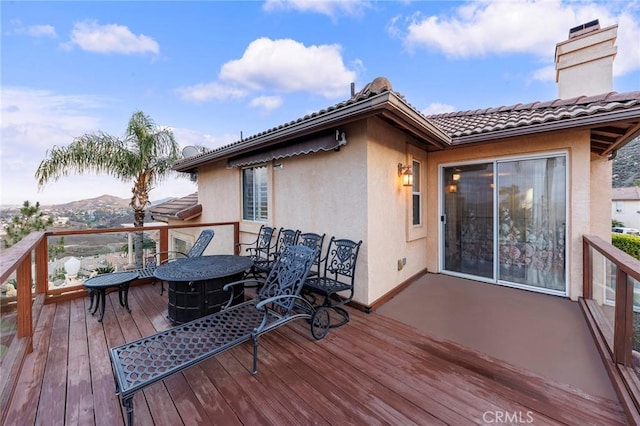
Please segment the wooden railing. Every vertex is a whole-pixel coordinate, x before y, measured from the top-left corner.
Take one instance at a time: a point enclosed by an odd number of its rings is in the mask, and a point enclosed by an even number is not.
[[[629,419],[632,424],[640,424],[640,381],[638,376],[640,355],[636,349],[640,346],[640,262],[598,237],[583,236],[583,297],[581,304],[609,376]],[[638,301],[634,304],[634,288],[639,291]],[[639,316],[638,321],[634,321],[634,316]],[[634,338],[637,343],[634,350]]]
[[[84,296],[86,294],[82,286],[67,288],[63,291],[48,288],[48,237],[61,237],[73,235],[113,233],[127,233],[159,231],[159,250],[164,252],[168,250],[169,234],[170,230],[194,228],[211,228],[229,226],[233,227],[233,250],[236,255],[239,241],[239,222],[220,222],[218,223],[201,223],[186,225],[146,226],[142,228],[119,228],[34,232],[10,248],[3,250],[0,260],[0,285],[15,275],[17,296],[11,301],[16,313],[16,334],[2,360],[2,374],[0,374],[0,407],[2,407],[2,423],[4,423],[5,412],[18,379],[26,355],[32,351],[33,332],[43,305],[58,300]]]

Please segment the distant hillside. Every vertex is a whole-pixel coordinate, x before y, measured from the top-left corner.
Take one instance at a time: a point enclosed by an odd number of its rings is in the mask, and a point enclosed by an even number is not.
[[[130,199],[121,198],[107,194],[94,198],[75,201],[67,203],[50,206],[44,206],[42,207],[54,208],[60,210],[77,210],[100,209],[112,209],[129,208]]]
[[[636,139],[619,150],[613,164],[613,179],[612,186],[615,188],[634,186],[634,182],[640,182],[640,138],[636,138]]]

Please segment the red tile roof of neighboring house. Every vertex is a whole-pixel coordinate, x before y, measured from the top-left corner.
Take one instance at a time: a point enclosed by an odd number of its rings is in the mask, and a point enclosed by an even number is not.
[[[625,187],[623,188],[613,188],[612,193],[612,201],[640,201],[640,187]]]
[[[183,197],[174,199],[164,203],[151,207],[150,213],[153,220],[157,220],[166,221],[170,219],[186,221],[192,219],[201,215],[202,211],[202,205],[198,203],[198,193],[194,193]]]

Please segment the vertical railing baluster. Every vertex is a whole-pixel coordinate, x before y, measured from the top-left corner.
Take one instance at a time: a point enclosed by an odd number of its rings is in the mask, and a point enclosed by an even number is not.
[[[159,235],[160,253],[161,251],[160,259],[157,260],[159,264],[167,260],[168,256],[167,251],[169,250],[168,245],[168,236],[169,232],[168,227],[164,227],[159,230]]]
[[[591,251],[590,246],[587,240],[583,238],[583,297],[586,299],[593,299],[593,255]]]
[[[17,287],[17,337],[21,338],[25,337],[29,339],[27,350],[29,354],[32,350],[32,344],[31,339],[33,327],[32,322],[32,274],[31,255],[24,257],[20,262],[16,271]]]
[[[48,239],[46,235],[37,245],[35,250],[36,254],[35,259],[36,257],[36,294],[43,294],[47,292],[48,288]]]
[[[628,279],[628,275],[619,268],[617,268],[616,279],[615,319],[614,326],[614,349],[613,358],[615,362],[629,366],[632,366],[633,322],[633,287]]]

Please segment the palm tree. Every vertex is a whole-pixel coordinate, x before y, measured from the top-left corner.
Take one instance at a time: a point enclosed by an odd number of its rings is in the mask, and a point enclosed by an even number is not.
[[[130,205],[134,211],[134,226],[142,228],[144,221],[146,207],[150,204],[149,193],[156,185],[170,175],[172,166],[179,154],[179,147],[170,128],[157,128],[151,118],[138,111],[133,114],[129,121],[125,136],[121,139],[102,132],[86,134],[75,139],[70,145],[63,147],[55,146],[47,152],[47,158],[41,162],[35,174],[40,188],[50,181],[56,181],[62,176],[66,176],[72,173],[81,174],[86,172],[111,175],[125,182],[133,181],[132,194]],[[142,232],[135,232],[135,260],[138,267],[142,267]]]

